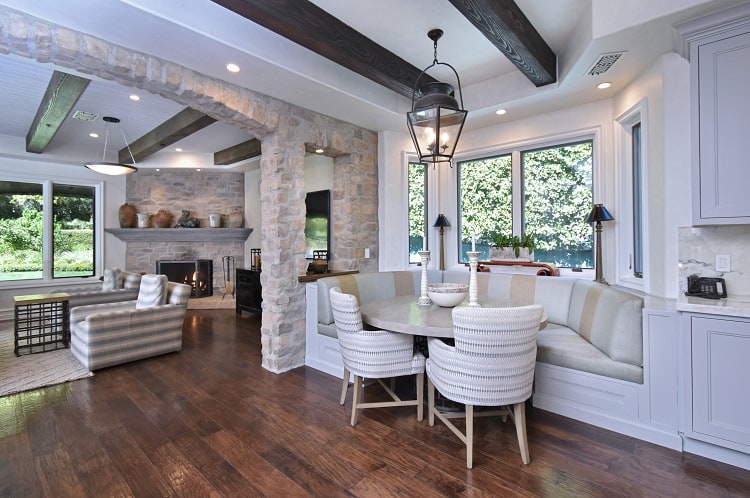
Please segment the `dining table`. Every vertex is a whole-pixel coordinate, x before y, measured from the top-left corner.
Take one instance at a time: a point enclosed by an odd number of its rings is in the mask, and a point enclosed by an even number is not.
[[[444,338],[453,338],[452,307],[442,307],[434,303],[427,305],[417,305],[418,296],[412,295],[403,295],[390,298],[371,301],[361,305],[360,311],[364,324],[379,329],[418,336]],[[505,300],[481,296],[478,300],[480,307],[501,307],[520,306],[520,304]],[[546,312],[543,314],[540,329],[546,326],[548,318]],[[467,299],[457,306],[468,306],[468,299]]]

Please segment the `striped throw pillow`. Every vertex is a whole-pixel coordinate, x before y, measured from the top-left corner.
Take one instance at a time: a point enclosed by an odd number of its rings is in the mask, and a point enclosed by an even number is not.
[[[148,274],[142,276],[139,292],[136,304],[136,308],[145,308],[162,305],[166,304],[166,297],[168,280],[166,275],[160,275]]]

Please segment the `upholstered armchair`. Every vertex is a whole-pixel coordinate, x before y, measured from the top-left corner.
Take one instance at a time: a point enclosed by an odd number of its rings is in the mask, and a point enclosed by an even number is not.
[[[76,307],[71,310],[70,324],[71,334],[71,352],[89,371],[152,356],[180,350],[182,346],[182,329],[188,300],[191,290],[190,285],[168,282],[165,275],[143,275],[137,299],[125,302],[89,305]]]
[[[102,284],[83,287],[77,290],[61,289],[55,292],[65,292],[69,294],[69,308],[88,305],[129,301],[137,299],[142,275],[138,273],[121,270],[114,268],[109,268],[104,270],[103,280]]]
[[[359,305],[355,296],[341,292],[339,287],[330,288],[330,300],[344,368],[342,390],[340,404],[345,404],[346,388],[350,375],[354,375],[351,425],[355,426],[359,409],[402,406],[417,406],[417,420],[423,420],[423,400],[425,357],[420,353],[414,353],[413,336],[380,330],[364,330]],[[388,386],[381,380],[408,375],[416,375],[416,400],[401,400],[395,392],[392,385]],[[362,403],[364,378],[376,380],[389,395],[393,401]]]
[[[475,416],[502,415],[504,420],[508,415],[514,420],[523,463],[528,464],[530,460],[526,434],[525,401],[531,397],[536,359],[536,339],[543,313],[543,306],[536,304],[522,307],[492,308],[458,307],[452,313],[455,346],[451,346],[438,339],[432,338],[428,340],[429,356],[426,363],[428,379],[428,424],[433,427],[436,416],[467,446],[467,468],[473,468],[473,432],[474,406],[503,407],[499,410],[478,412]],[[441,412],[435,405],[435,388],[450,401],[465,404],[465,413]],[[466,417],[465,435],[449,419]]]

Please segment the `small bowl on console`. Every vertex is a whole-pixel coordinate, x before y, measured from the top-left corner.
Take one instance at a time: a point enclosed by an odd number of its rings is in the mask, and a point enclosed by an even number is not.
[[[442,307],[454,307],[461,303],[466,297],[468,293],[468,284],[450,283],[434,283],[432,284],[428,284],[428,295],[432,302]]]

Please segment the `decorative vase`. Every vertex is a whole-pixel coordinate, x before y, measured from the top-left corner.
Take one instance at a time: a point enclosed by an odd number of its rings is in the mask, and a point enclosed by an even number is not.
[[[221,226],[221,214],[217,213],[212,213],[208,215],[209,219],[209,226],[212,228],[217,228]]]
[[[167,228],[171,225],[172,214],[167,211],[162,209],[158,211],[155,215],[152,216],[151,220],[154,227],[159,228]]]
[[[244,217],[242,211],[236,210],[231,212],[228,216],[227,223],[228,228],[238,228],[242,226]]]
[[[137,227],[140,228],[148,228],[149,224],[150,214],[146,213],[137,213]]]
[[[135,207],[127,203],[121,205],[118,212],[119,218],[119,223],[121,228],[131,228],[135,226],[136,218],[136,211]]]

